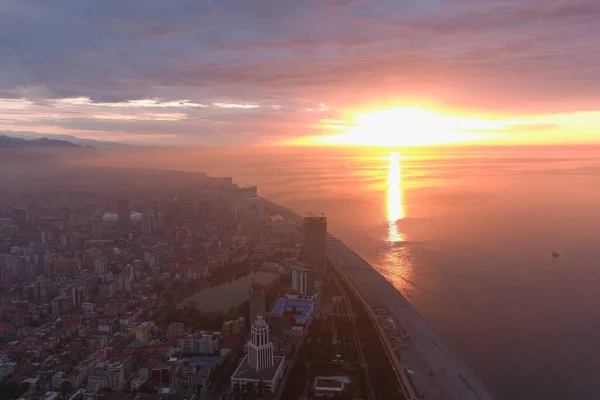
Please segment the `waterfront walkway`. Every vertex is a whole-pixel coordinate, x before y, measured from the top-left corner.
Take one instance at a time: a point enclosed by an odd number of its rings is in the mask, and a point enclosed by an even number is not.
[[[365,301],[373,307],[382,306],[392,307],[389,316],[393,318],[398,328],[404,328],[410,337],[412,342],[400,344],[394,355],[397,359],[397,365],[402,365],[413,374],[411,379],[420,395],[427,399],[454,400],[492,400],[491,395],[487,392],[482,383],[438,334],[399,291],[360,256],[342,242],[330,236],[328,243],[328,251],[331,258],[358,291]]]

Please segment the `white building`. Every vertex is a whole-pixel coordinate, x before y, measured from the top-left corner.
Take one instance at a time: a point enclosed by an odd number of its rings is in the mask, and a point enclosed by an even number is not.
[[[121,359],[99,363],[90,372],[88,383],[98,385],[99,388],[107,388],[116,391],[121,390],[132,371],[132,361],[131,356],[127,356]]]
[[[315,272],[313,268],[310,264],[300,262],[296,262],[292,267],[292,288],[297,294],[304,295],[311,297],[315,294]]]
[[[116,213],[105,213],[102,217],[103,221],[106,222],[118,222],[118,214]],[[138,221],[138,222],[142,220],[142,214],[138,212],[130,211],[128,211],[130,216],[130,221]]]
[[[190,334],[177,340],[177,346],[183,353],[190,353],[205,354],[207,355],[212,354],[219,350],[220,339],[220,335],[217,333],[202,332],[198,334]]]
[[[167,329],[167,337],[170,338],[174,336],[182,335],[185,331],[185,327],[183,323],[177,322],[172,322],[174,323],[170,323]]]
[[[269,329],[268,325],[262,316],[263,315],[258,315],[251,329],[251,338],[248,344],[248,362],[254,369],[259,371],[269,368],[273,365],[273,358],[274,354],[273,349],[273,344],[269,340]]]
[[[258,315],[252,326],[250,340],[248,343],[248,353],[242,361],[231,378],[231,384],[233,390],[237,387],[242,390],[248,385],[253,385],[258,386],[261,381],[264,385],[265,391],[275,392],[284,372],[285,366],[284,357],[274,356],[273,344],[269,339],[269,327],[261,315]]]

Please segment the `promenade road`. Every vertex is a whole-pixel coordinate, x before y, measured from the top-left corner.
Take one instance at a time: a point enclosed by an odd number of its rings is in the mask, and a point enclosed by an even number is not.
[[[427,399],[454,400],[492,400],[491,395],[487,392],[482,383],[450,347],[397,289],[360,256],[342,242],[330,236],[328,243],[328,252],[363,296],[373,306],[389,306],[393,309],[389,314],[394,320],[398,328],[404,328],[413,341],[397,346],[400,348],[397,353],[406,367],[414,372],[412,379],[419,393]]]

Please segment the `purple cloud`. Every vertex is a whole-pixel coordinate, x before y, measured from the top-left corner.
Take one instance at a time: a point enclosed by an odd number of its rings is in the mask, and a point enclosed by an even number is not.
[[[21,99],[28,102],[28,120],[8,112],[0,114],[0,128],[17,125],[55,127],[70,131],[119,131],[132,134],[168,133],[203,139],[218,132],[252,131],[254,136],[293,135],[313,130],[322,116],[302,114],[302,110],[328,104],[328,117],[338,118],[348,109],[374,107],[397,102],[433,103],[453,109],[487,113],[515,114],[585,110],[600,100],[600,82],[597,71],[600,63],[599,38],[596,27],[600,14],[600,5],[591,0],[555,1],[530,0],[466,1],[348,0],[307,1],[187,0],[118,0],[91,1],[55,0],[50,7],[44,0],[0,1],[0,99]],[[156,122],[115,117],[134,114],[124,106],[111,108],[112,119],[103,120],[92,104],[68,108],[55,101],[69,98],[87,98],[93,103],[125,104],[129,100],[153,99],[160,102],[185,101],[213,107],[194,109],[188,105],[175,112],[185,115],[181,120]],[[254,105],[252,109],[241,107],[214,107],[215,104]],[[135,113],[151,113],[137,108]],[[43,115],[54,114],[51,121]]]

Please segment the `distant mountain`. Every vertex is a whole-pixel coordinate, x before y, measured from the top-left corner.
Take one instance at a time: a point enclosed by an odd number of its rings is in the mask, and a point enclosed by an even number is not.
[[[94,147],[90,146],[82,146],[63,140],[59,140],[43,137],[29,140],[11,137],[0,134],[0,161],[21,162],[27,163],[27,160],[35,159],[37,161],[61,161],[80,159],[87,159],[101,155],[100,151]]]
[[[31,139],[29,140],[18,138],[9,137],[4,135],[0,135],[0,147],[39,148],[47,147],[56,148],[78,148],[83,147],[78,145],[67,141],[51,139],[44,137],[36,139]]]
[[[102,141],[89,139],[85,139],[70,135],[58,134],[44,135],[36,132],[26,131],[4,131],[0,130],[0,136],[29,140],[34,140],[43,138],[48,139],[67,142],[81,146],[89,146],[97,148],[102,148],[127,147],[128,145],[122,143]]]

